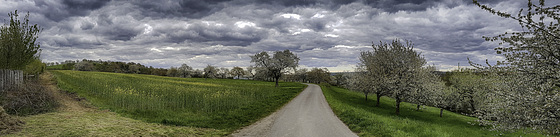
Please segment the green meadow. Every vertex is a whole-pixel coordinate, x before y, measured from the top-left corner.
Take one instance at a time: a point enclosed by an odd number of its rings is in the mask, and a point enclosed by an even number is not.
[[[76,93],[101,109],[107,109],[123,116],[148,122],[170,125],[185,126],[216,129],[231,132],[237,129],[250,124],[270,114],[292,99],[307,86],[303,84],[286,82],[280,83],[281,87],[275,88],[272,82],[245,80],[190,78],[180,78],[156,76],[150,75],[94,72],[59,70],[50,71],[55,75],[59,88],[72,93]]]
[[[477,125],[476,118],[462,115],[444,110],[443,117],[439,117],[440,108],[426,107],[417,112],[416,108],[416,104],[407,103],[405,102],[401,104],[401,115],[395,115],[395,103],[394,99],[382,96],[379,107],[375,106],[376,99],[365,101],[365,97],[362,93],[354,92],[342,88],[331,86],[322,86],[323,92],[329,104],[337,116],[355,132],[360,136],[373,136],[388,137],[392,136],[401,137],[407,136],[416,137],[469,137],[492,136],[544,136],[539,134],[524,134],[520,131],[513,133],[503,133],[488,130],[484,127]]]

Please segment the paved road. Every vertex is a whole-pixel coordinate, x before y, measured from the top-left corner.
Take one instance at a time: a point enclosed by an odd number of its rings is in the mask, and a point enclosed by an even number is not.
[[[253,136],[264,137],[262,136],[271,137],[356,137],[357,135],[350,130],[345,124],[336,117],[327,103],[319,86],[312,84],[308,84],[309,86],[301,93],[286,105],[282,109],[259,121],[254,124],[244,128],[231,135],[234,136]]]

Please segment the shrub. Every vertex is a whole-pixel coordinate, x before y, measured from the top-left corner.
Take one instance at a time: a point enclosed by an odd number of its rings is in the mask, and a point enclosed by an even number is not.
[[[0,104],[5,110],[8,114],[21,116],[37,114],[48,112],[55,109],[58,105],[51,92],[47,91],[45,87],[41,85],[36,81],[26,81],[26,83],[22,86],[5,90],[2,92],[0,92],[1,97],[0,100]]]

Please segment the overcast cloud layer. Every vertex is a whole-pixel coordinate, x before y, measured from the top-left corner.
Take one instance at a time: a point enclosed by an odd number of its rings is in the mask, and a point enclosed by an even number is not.
[[[495,16],[477,7],[469,0],[287,0],[163,0],[159,1],[147,0],[24,0],[0,0],[0,18],[5,24],[8,18],[7,13],[17,10],[31,13],[30,21],[45,28],[39,38],[43,50],[41,56],[44,62],[61,62],[67,60],[79,60],[84,59],[135,62],[150,66],[167,68],[185,63],[195,68],[202,68],[208,64],[221,67],[246,66],[252,65],[249,56],[262,51],[272,51],[288,49],[294,52],[301,58],[300,65],[306,67],[327,67],[332,71],[351,70],[359,62],[358,58],[360,51],[370,50],[372,42],[377,44],[381,41],[388,42],[396,38],[410,40],[415,44],[415,48],[423,54],[430,65],[435,65],[441,70],[448,70],[456,68],[458,63],[462,66],[468,66],[467,57],[478,63],[483,63],[487,59],[491,62],[504,59],[493,50],[498,44],[484,41],[481,36],[494,36],[507,31],[515,31],[521,29],[515,21]],[[499,10],[515,13],[526,5],[526,1],[515,0],[493,1],[482,2]],[[550,6],[560,4],[552,2]]]

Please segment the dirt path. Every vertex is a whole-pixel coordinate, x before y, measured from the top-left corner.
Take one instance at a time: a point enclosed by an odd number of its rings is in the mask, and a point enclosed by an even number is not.
[[[77,95],[73,94],[67,93],[64,91],[60,91],[57,86],[53,75],[49,72],[45,72],[45,73],[40,75],[39,79],[41,84],[46,88],[47,88],[47,91],[51,92],[56,100],[60,103],[61,107],[57,108],[61,111],[82,112],[89,112],[97,110],[91,105],[86,102],[83,98],[79,98]]]
[[[336,117],[327,103],[319,86],[312,84],[308,84],[309,86],[301,93],[280,110],[261,120],[252,125],[244,128],[231,135],[235,137],[247,136],[264,137],[353,137],[358,136],[350,130],[345,124]]]

